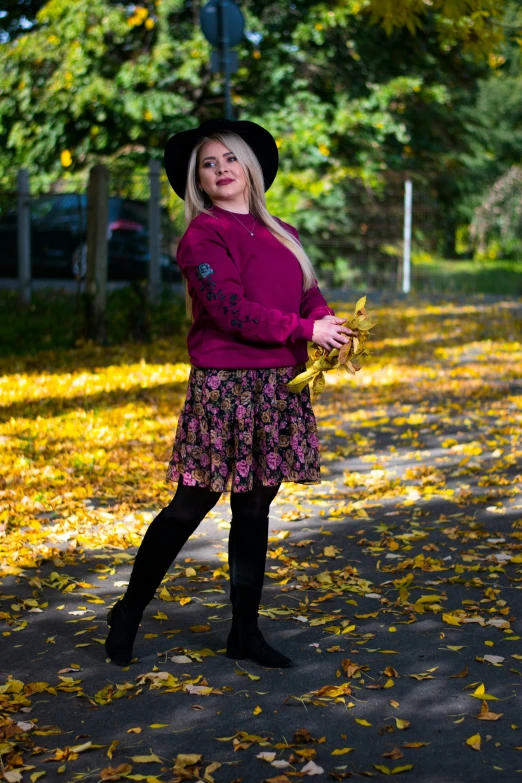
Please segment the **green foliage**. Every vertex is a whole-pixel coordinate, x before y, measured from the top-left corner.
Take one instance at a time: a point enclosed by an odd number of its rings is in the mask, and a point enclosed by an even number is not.
[[[345,232],[351,222],[346,210],[356,182],[376,189],[387,169],[441,172],[440,192],[454,190],[445,166],[470,150],[463,131],[466,120],[460,106],[471,105],[478,80],[489,72],[487,57],[496,53],[505,32],[498,23],[508,0],[347,0],[332,2],[253,0],[243,9],[248,33],[237,48],[241,67],[232,77],[233,99],[237,118],[254,120],[269,127],[277,139],[281,155],[280,175],[266,196],[270,211],[294,222],[307,236]],[[67,183],[99,161],[108,164],[114,179],[130,181],[130,194],[140,198],[144,180],[132,175],[145,174],[149,156],[161,158],[167,137],[208,117],[224,115],[221,76],[210,73],[210,47],[199,27],[200,0],[157,0],[129,6],[104,0],[50,0],[40,8],[36,0],[26,0],[35,23],[27,32],[16,28],[16,10],[10,6],[12,36],[0,49],[0,187],[13,188],[18,167],[30,168],[33,192],[46,191],[59,177]],[[170,192],[169,207],[182,223],[182,204]]]
[[[476,209],[470,229],[470,235],[475,244],[476,256],[481,259],[495,259],[502,256],[507,258],[520,257],[522,250],[522,167],[514,166],[495,183],[481,205]]]
[[[82,298],[76,294],[59,289],[35,290],[30,306],[21,309],[18,293],[13,290],[0,290],[0,303],[4,316],[0,323],[0,357],[15,355],[32,355],[44,350],[64,350],[84,345],[84,312]],[[182,341],[184,332],[184,300],[180,294],[172,294],[167,288],[163,289],[161,299],[152,309],[143,308],[143,297],[136,288],[126,286],[109,292],[107,306],[108,343],[115,345],[131,342],[147,342],[146,331],[151,340],[164,338],[170,341]]]

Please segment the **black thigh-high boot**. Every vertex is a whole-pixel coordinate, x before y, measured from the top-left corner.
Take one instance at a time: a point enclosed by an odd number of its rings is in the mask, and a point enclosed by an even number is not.
[[[227,657],[241,660],[247,658],[263,666],[269,667],[286,668],[292,665],[291,659],[276,650],[267,643],[258,626],[258,612],[261,599],[267,551],[269,518],[265,510],[271,499],[270,495],[279,488],[272,487],[257,488],[256,499],[260,496],[265,502],[264,508],[257,508],[255,503],[247,503],[245,498],[235,502],[236,509],[233,514],[229,538],[229,560],[230,596],[233,609],[232,625],[227,642]],[[250,513],[245,513],[245,508],[250,504]]]
[[[108,614],[107,621],[111,629],[105,642],[105,649],[112,662],[121,665],[128,665],[132,658],[132,649],[144,609],[152,599],[157,589],[178,553],[206,515],[216,505],[221,493],[211,491],[206,488],[185,486],[180,479],[176,493],[170,504],[159,512],[148,528],[136,556],[128,587],[124,597],[115,604]]]

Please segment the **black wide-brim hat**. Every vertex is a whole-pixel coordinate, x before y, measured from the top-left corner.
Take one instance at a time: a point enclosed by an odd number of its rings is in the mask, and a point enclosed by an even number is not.
[[[214,118],[203,121],[199,127],[179,132],[169,138],[165,148],[163,160],[169,182],[173,189],[180,198],[184,201],[190,155],[196,144],[201,138],[215,131],[233,131],[249,144],[258,159],[262,169],[264,181],[264,187],[265,193],[272,184],[277,173],[279,160],[278,148],[274,138],[265,128],[255,122],[244,120],[231,120],[224,118]]]

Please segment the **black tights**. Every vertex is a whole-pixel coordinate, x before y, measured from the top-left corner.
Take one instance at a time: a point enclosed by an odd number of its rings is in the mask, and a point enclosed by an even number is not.
[[[222,493],[213,491],[207,488],[184,485],[181,476],[175,495],[167,507],[163,508],[151,523],[138,550],[125,597],[125,602],[129,608],[142,611],[152,599],[163,578],[179,552],[207,514],[217,503]],[[263,583],[268,539],[269,508],[279,489],[280,484],[272,486],[258,486],[245,493],[230,493],[230,504],[232,516],[229,538],[229,562],[231,583],[248,585],[261,588]]]

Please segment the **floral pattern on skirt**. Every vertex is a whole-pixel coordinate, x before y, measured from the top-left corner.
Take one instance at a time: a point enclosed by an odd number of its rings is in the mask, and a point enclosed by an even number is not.
[[[216,492],[247,492],[255,486],[292,482],[307,484],[321,483],[318,433],[308,385],[299,393],[289,391],[284,385],[307,368],[305,364],[287,367],[247,369],[207,369],[191,366],[185,402],[178,421],[174,444],[165,479],[176,482],[183,476],[183,485],[207,487]]]

